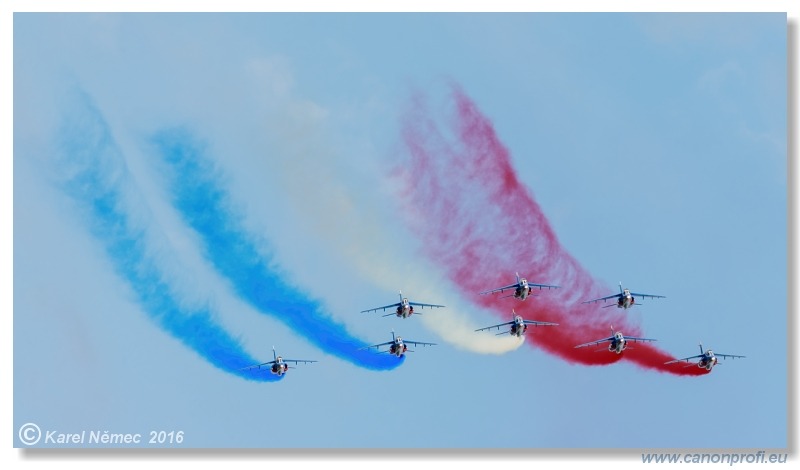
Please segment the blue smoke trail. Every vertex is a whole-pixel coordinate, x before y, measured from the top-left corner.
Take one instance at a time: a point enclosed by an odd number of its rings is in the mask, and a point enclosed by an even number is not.
[[[200,236],[205,247],[205,255],[220,273],[231,281],[238,295],[263,313],[276,316],[295,331],[325,351],[359,366],[375,370],[393,369],[402,363],[403,358],[358,349],[368,345],[349,334],[344,326],[332,320],[319,303],[285,282],[277,271],[270,267],[270,259],[257,249],[255,239],[247,234],[237,215],[233,212],[229,196],[217,183],[212,163],[206,155],[203,147],[187,130],[171,129],[160,132],[152,140],[166,166],[166,171],[175,205],[183,218]]]
[[[58,165],[64,178],[59,184],[74,200],[85,217],[91,233],[102,244],[116,271],[133,289],[140,304],[149,317],[172,335],[219,369],[251,380],[274,381],[282,377],[240,370],[258,362],[243,351],[240,343],[221,328],[208,308],[190,309],[182,308],[164,277],[153,254],[148,254],[147,238],[152,235],[145,228],[140,216],[136,219],[125,209],[130,207],[131,198],[136,196],[132,181],[124,162],[124,158],[100,112],[83,92],[77,92],[76,106],[70,106],[69,114],[58,136]]]

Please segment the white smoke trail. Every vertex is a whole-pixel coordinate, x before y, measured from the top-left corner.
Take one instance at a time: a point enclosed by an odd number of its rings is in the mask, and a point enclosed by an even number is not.
[[[474,330],[499,323],[495,317],[463,300],[458,287],[440,275],[440,267],[431,264],[418,253],[416,239],[399,218],[392,218],[394,208],[386,172],[381,166],[381,158],[345,156],[319,136],[314,136],[321,123],[305,121],[296,115],[284,126],[304,130],[304,135],[293,135],[282,141],[280,154],[269,158],[279,158],[281,171],[279,182],[284,203],[289,212],[302,215],[297,225],[305,232],[314,233],[329,255],[334,254],[340,263],[346,263],[378,289],[393,293],[383,305],[398,301],[397,291],[401,290],[412,301],[447,305],[441,309],[422,309],[420,317],[424,325],[452,345],[464,350],[487,354],[502,354],[518,348],[524,340],[508,335],[499,336]]]

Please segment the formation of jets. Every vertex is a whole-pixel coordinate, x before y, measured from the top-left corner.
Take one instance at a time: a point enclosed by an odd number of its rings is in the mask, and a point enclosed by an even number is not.
[[[584,304],[593,303],[615,299],[615,303],[603,306],[603,308],[615,306],[619,308],[627,309],[636,305],[642,305],[634,300],[636,297],[657,299],[666,297],[661,295],[636,293],[629,291],[631,290],[623,287],[621,281],[619,287],[619,293],[595,299],[588,300],[583,302]],[[634,342],[651,342],[657,340],[650,338],[642,338],[622,335],[622,332],[615,332],[612,325],[610,337],[581,344],[575,346],[575,348],[579,348],[597,345],[603,343],[608,342],[608,351],[620,354],[626,349],[629,341]],[[743,358],[746,356],[721,354],[714,354],[710,349],[704,351],[701,343],[700,348],[701,354],[681,359],[664,362],[665,365],[684,361],[690,362],[694,359],[699,359],[696,364],[699,368],[704,368],[709,371],[718,363],[717,357],[728,358]]]
[[[512,308],[512,320],[502,323],[477,329],[476,332],[486,331],[494,329],[501,330],[496,336],[508,334],[520,338],[526,333],[529,325],[538,326],[558,326],[557,323],[525,319]],[[611,336],[576,345],[575,348],[591,347],[608,342],[607,351],[620,354],[628,348],[629,342],[653,342],[657,339],[623,335],[622,331],[616,331],[611,325]],[[516,283],[478,293],[484,295],[502,293],[508,290],[514,290],[511,294],[500,297],[511,297],[523,301],[530,297],[533,288],[545,289],[558,289],[556,285],[533,283],[516,273]],[[435,343],[416,341],[404,339],[392,330],[392,340],[364,347],[361,350],[375,349],[380,353],[386,353],[401,357],[407,352],[414,352],[407,346],[435,346]],[[403,296],[400,290],[400,302],[360,311],[364,313],[393,310],[383,317],[395,315],[399,318],[407,318],[416,312],[414,308],[444,308],[444,305],[414,302]],[[619,282],[620,293],[581,302],[587,304],[615,300],[615,302],[601,308],[605,308],[614,306],[625,309],[641,304],[636,302],[636,297],[657,299],[666,297],[661,295],[635,293],[624,287]],[[718,363],[718,358],[742,358],[746,356],[714,353],[710,349],[704,350],[701,343],[700,354],[666,362],[665,364],[684,362],[689,363],[688,367],[694,364],[709,371]],[[273,346],[273,361],[257,364],[243,369],[248,370],[267,368],[271,373],[281,376],[287,372],[290,367],[287,363],[302,364],[318,362],[314,360],[285,359],[277,355]]]

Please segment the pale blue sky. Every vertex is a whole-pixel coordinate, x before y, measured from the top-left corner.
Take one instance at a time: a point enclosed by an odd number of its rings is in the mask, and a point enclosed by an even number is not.
[[[779,14],[694,15],[556,14],[44,15],[16,14],[14,20],[14,429],[31,420],[49,429],[184,430],[190,447],[393,448],[781,448],[787,446],[787,299],[786,16]],[[419,300],[452,306],[442,318],[480,327],[499,319],[461,301],[438,267],[420,257],[412,234],[392,228],[399,220],[384,169],[401,159],[400,117],[414,90],[422,90],[434,104],[446,99],[448,81],[455,81],[493,123],[519,174],[542,208],[564,247],[599,280],[669,297],[630,312],[662,349],[680,357],[696,354],[698,340],[718,352],[747,355],[698,378],[672,377],[622,363],[603,367],[577,366],[527,345],[496,355],[466,349],[434,320],[382,318],[358,311],[394,301],[398,289]],[[250,356],[269,361],[273,344],[285,356],[321,360],[292,370],[280,383],[257,383],[219,371],[152,321],[63,191],[54,185],[59,118],[85,119],[85,109],[63,102],[77,88],[97,107],[142,199],[136,207],[172,245],[167,270],[187,304],[208,303]],[[440,343],[410,355],[395,371],[374,372],[327,354],[274,318],[256,312],[203,257],[199,241],[172,208],[150,139],[160,130],[182,125],[207,145],[248,228],[264,237],[286,277],[329,308],[332,317],[365,342],[386,342],[392,329],[412,339]]]

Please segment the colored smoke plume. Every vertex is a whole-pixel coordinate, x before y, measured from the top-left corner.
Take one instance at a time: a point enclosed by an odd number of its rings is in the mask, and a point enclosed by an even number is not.
[[[412,220],[423,243],[425,255],[441,265],[452,281],[462,287],[464,297],[506,319],[512,307],[526,319],[557,322],[559,326],[528,330],[528,344],[576,364],[601,365],[624,360],[645,368],[681,375],[703,375],[706,370],[681,364],[664,365],[674,357],[659,350],[651,343],[629,343],[630,349],[619,355],[608,352],[605,343],[594,347],[574,348],[579,344],[610,336],[610,325],[629,336],[644,336],[639,326],[632,323],[623,310],[614,307],[602,309],[598,304],[582,304],[584,300],[610,295],[615,291],[595,280],[560,244],[542,211],[530,192],[520,181],[512,165],[509,151],[499,139],[490,121],[461,89],[454,85],[452,90],[451,115],[439,120],[430,110],[424,96],[416,94],[402,119],[402,137],[410,160],[393,169],[391,175],[397,182],[405,215]],[[531,282],[558,285],[563,288],[542,291],[538,297],[521,302],[494,295],[478,295],[482,291],[514,283],[516,271]]]
[[[64,111],[63,123],[56,141],[55,163],[58,169],[58,179],[55,183],[70,197],[79,218],[109,259],[115,271],[133,291],[134,297],[143,311],[153,322],[218,369],[250,380],[261,381],[275,381],[281,378],[270,374],[248,372],[241,369],[258,362],[243,350],[240,340],[227,332],[218,321],[218,313],[209,307],[187,307],[173,284],[174,279],[165,270],[164,248],[168,243],[165,236],[153,219],[138,187],[128,171],[123,153],[116,142],[107,121],[85,93],[78,91],[68,97],[69,108]]]

